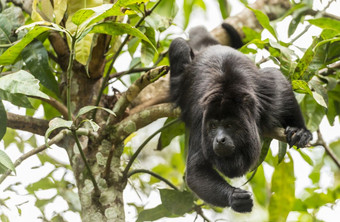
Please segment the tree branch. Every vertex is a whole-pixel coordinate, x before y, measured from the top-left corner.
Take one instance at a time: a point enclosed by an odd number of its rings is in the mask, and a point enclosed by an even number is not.
[[[147,72],[144,74],[130,86],[126,92],[121,96],[115,105],[113,111],[117,116],[118,118],[122,116],[128,105],[135,99],[142,89],[143,89],[149,84],[154,82],[169,71],[169,67],[167,66],[161,66]]]
[[[334,162],[340,170],[340,162],[337,158],[336,156],[332,151],[323,138],[322,134],[321,134],[320,130],[317,130],[317,134],[318,136],[317,140],[315,144],[312,145],[315,146],[319,146],[317,145],[323,146],[326,152]]]
[[[129,116],[120,122],[115,125],[108,126],[106,130],[105,128],[106,133],[102,133],[108,135],[112,140],[119,141],[123,141],[127,136],[141,128],[147,125],[160,118],[165,117],[179,117],[180,111],[178,108],[174,109],[173,105],[169,103],[164,103],[166,104],[161,104],[150,107],[142,111]]]
[[[68,115],[67,107],[63,104],[57,100],[51,97],[48,98],[50,99],[40,98],[42,97],[29,96],[32,98],[38,99],[45,102],[49,104],[57,110],[62,114],[65,119],[66,117],[67,119]],[[76,119],[74,118],[76,117],[72,116],[73,119]]]
[[[7,117],[8,121],[7,126],[13,129],[16,129],[25,131],[30,132],[34,134],[42,135],[43,136],[48,128],[48,125],[49,121],[47,120],[39,119],[32,117],[19,115],[7,112]]]
[[[67,130],[62,130],[48,142],[48,146],[45,145],[47,144],[44,144],[26,153],[21,156],[15,161],[14,166],[15,167],[19,166],[24,160],[36,154],[41,152],[53,144],[55,144],[61,141],[69,131]],[[12,171],[11,170],[7,170],[0,178],[0,184],[9,176]]]

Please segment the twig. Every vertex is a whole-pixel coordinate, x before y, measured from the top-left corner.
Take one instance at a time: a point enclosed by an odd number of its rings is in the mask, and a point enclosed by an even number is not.
[[[180,121],[179,118],[168,123],[159,129],[151,135],[143,142],[132,156],[130,160],[125,168],[123,172],[123,178],[128,178],[128,173],[133,163],[138,156],[139,154],[145,146],[150,140],[164,129]]]
[[[48,145],[44,144],[24,154],[17,159],[14,164],[14,167],[16,167],[21,164],[24,160],[40,152],[41,152],[53,144],[55,144],[61,141],[64,137],[67,134],[68,130],[62,130],[47,143]],[[7,170],[6,173],[3,174],[0,179],[0,184],[9,176],[12,171],[11,170]]]
[[[57,110],[62,114],[64,118],[67,118],[68,116],[68,110],[66,106],[57,100],[51,97],[48,99],[39,97],[31,96],[29,97],[33,98],[38,99],[45,102],[49,104]],[[72,119],[75,119],[74,115],[72,115]]]
[[[141,173],[145,173],[149,174],[154,177],[162,181],[168,185],[175,190],[180,190],[177,187],[168,180],[165,178],[151,171],[144,169],[135,169],[137,170],[133,170],[127,174],[127,178],[128,178],[135,174]]]
[[[313,144],[313,146],[317,146],[318,145],[323,146],[326,152],[334,162],[340,170],[340,163],[338,159],[337,159],[335,154],[332,151],[329,146],[328,146],[323,138],[322,134],[321,134],[320,130],[317,130],[318,139],[317,139],[316,143]]]
[[[157,67],[141,67],[139,68],[130,69],[125,71],[115,73],[111,75],[110,74],[110,79],[114,78],[118,78],[124,75],[129,74],[141,72],[145,72],[155,68]]]
[[[94,186],[95,192],[98,196],[99,194],[99,189],[96,181],[93,175],[91,168],[90,168],[83,151],[79,139],[77,135],[77,131],[75,130],[71,130],[73,136],[77,145],[77,147],[80,153],[87,170],[89,174],[91,180]]]

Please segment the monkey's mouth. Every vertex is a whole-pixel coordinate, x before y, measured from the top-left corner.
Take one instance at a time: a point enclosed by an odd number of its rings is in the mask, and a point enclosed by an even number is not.
[[[215,141],[214,140],[213,146],[213,150],[216,155],[220,157],[229,157],[233,155],[235,151],[235,146],[232,144],[219,143]]]

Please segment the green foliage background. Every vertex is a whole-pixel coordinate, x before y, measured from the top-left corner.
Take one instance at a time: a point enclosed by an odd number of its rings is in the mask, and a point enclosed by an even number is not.
[[[167,31],[172,26],[185,30],[188,26],[195,10],[205,14],[208,2],[201,0],[184,0],[180,6],[175,0],[163,0],[138,28],[134,25],[159,1],[135,0],[118,0],[113,6],[109,2],[97,0],[77,1],[73,0],[63,1],[55,0],[53,6],[46,1],[34,1],[31,16],[13,4],[0,0],[0,139],[2,139],[0,154],[0,175],[9,170],[15,172],[14,164],[6,153],[8,146],[13,145],[23,154],[26,146],[37,147],[37,137],[31,134],[28,138],[20,132],[6,127],[7,123],[6,112],[12,105],[25,108],[26,117],[36,115],[38,107],[42,108],[45,120],[50,120],[60,116],[60,112],[40,99],[51,97],[61,101],[59,86],[62,69],[54,59],[54,51],[47,37],[49,31],[57,31],[67,37],[69,45],[73,45],[76,60],[87,68],[98,32],[113,36],[111,46],[105,57],[110,60],[116,55],[118,43],[123,41],[126,35],[131,36],[126,47],[121,49],[118,57],[127,52],[131,58],[130,69],[146,68],[169,64],[165,55],[171,42],[179,34]],[[262,12],[251,8],[245,3],[254,13],[267,34],[244,27],[245,45],[239,50],[253,59],[260,50],[267,55],[256,64],[261,67],[269,63],[280,68],[283,73],[291,82],[298,99],[308,127],[312,132],[318,132],[321,121],[326,118],[330,125],[339,124],[340,104],[340,86],[339,82],[340,70],[340,21],[334,17],[323,17],[325,10],[313,11],[313,1],[305,0],[292,4],[292,8],[282,17],[272,21]],[[340,161],[340,142],[339,137],[329,144],[325,143],[320,135],[327,132],[321,132],[311,147],[304,149],[288,149],[286,144],[265,143],[263,149],[268,151],[263,163],[258,168],[255,175],[251,172],[245,178],[252,178],[245,188],[253,191],[256,204],[255,213],[246,216],[266,221],[286,221],[289,215],[299,221],[322,221],[318,211],[323,207],[330,208],[340,201],[340,168],[334,162],[334,158]],[[183,177],[185,169],[185,146],[187,134],[183,123],[175,123],[170,127],[163,129],[157,142],[139,155],[138,162],[133,168],[143,167],[160,177],[141,176],[143,172],[134,172],[129,181],[135,192],[145,197],[158,188],[161,202],[157,207],[145,209],[144,201],[126,203],[137,211],[136,221],[151,221],[163,218],[172,218],[181,217],[186,214],[197,215],[207,219],[202,212],[206,212],[214,218],[226,218],[245,219],[242,215],[204,204],[187,189]],[[65,176],[72,172],[70,166],[52,157],[46,153],[38,153],[39,168],[50,163],[53,167],[47,176],[29,185],[24,185],[20,182],[3,187],[4,194],[0,200],[0,217],[2,221],[8,221],[7,213],[9,209],[7,204],[13,196],[5,193],[14,193],[17,186],[23,187],[26,195],[35,199],[34,205],[40,212],[43,220],[64,221],[66,212],[80,212],[80,204],[74,182]],[[301,192],[297,194],[295,173],[301,161],[309,166],[309,180]],[[136,150],[136,134],[146,135],[139,131],[126,138],[123,159],[126,164]],[[66,201],[68,209],[54,214],[52,218],[47,215],[46,206],[60,196]],[[306,48],[300,48],[295,42],[303,37],[304,32],[313,27],[320,27],[320,34],[313,36],[313,41],[306,44]],[[72,128],[72,121],[54,119],[46,134],[46,138],[57,128]],[[127,87],[140,76],[141,72],[135,72],[127,78],[117,78],[110,83],[113,87],[117,80]],[[226,18],[230,15],[230,5],[221,0],[215,0],[219,6],[221,17]],[[51,190],[57,191],[52,198],[45,199],[36,195],[37,190]],[[181,25],[173,23],[179,7],[183,9],[183,20]],[[323,170],[327,170],[331,183],[326,186],[322,184],[321,178]],[[79,111],[78,116],[98,108],[89,106]],[[281,33],[282,20],[289,23],[287,33]],[[96,122],[88,119],[92,130],[98,130]],[[103,21],[108,17],[126,18],[113,21]],[[64,176],[57,178],[53,172],[64,171]],[[283,35],[288,35],[289,41],[284,42],[279,38]],[[156,164],[149,164],[150,157],[159,160]],[[21,205],[17,204],[17,214],[21,216]],[[61,22],[66,12],[68,16],[65,23]],[[117,73],[115,67],[108,74]],[[331,151],[324,152],[324,147]],[[169,118],[164,124],[173,120]],[[270,176],[265,175],[272,170]],[[329,153],[333,153],[333,160]]]

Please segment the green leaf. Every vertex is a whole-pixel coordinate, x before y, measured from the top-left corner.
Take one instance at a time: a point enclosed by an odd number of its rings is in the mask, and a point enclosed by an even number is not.
[[[176,0],[168,0],[164,1],[161,1],[157,7],[156,7],[154,11],[151,15],[151,17],[153,13],[155,13],[163,17],[165,17],[171,20],[173,20],[177,14],[178,10],[178,7],[176,3]]]
[[[0,89],[0,97],[3,101],[4,100],[11,102],[14,105],[21,107],[30,108],[32,109],[33,108],[30,102],[26,96],[22,94],[13,94],[6,91]]]
[[[314,164],[313,160],[304,152],[303,153],[302,149],[297,149],[297,150],[303,159],[311,166],[315,165]]]
[[[313,79],[309,81],[309,85],[314,89],[313,93],[313,97],[317,103],[326,108],[328,107],[328,99],[327,90],[323,87],[321,82]]]
[[[181,135],[185,133],[185,124],[182,122],[178,122],[162,130],[158,143],[157,150],[161,150],[170,144],[173,139],[177,136]],[[174,118],[168,118],[164,124],[164,125],[174,120]]]
[[[166,217],[171,217],[172,215],[165,207],[164,205],[159,205],[154,208],[141,211],[138,215],[138,218],[136,222],[153,221],[154,221],[161,218]]]
[[[0,78],[0,90],[6,91],[7,93],[14,94],[21,94],[29,96],[33,96],[43,98],[49,99],[48,95],[47,95],[39,90],[39,80],[35,79],[33,75],[23,70],[19,71],[5,76]]]
[[[325,108],[316,103],[313,97],[309,95],[306,95],[300,104],[300,106],[304,115],[305,120],[307,128],[312,131],[316,131],[318,129],[321,122],[321,121],[325,115]]]
[[[86,20],[92,16],[95,12],[95,11],[90,8],[91,9],[81,9],[76,12],[72,17],[72,21],[75,25],[79,26],[81,24]],[[100,5],[99,7],[101,7]],[[97,6],[96,8],[98,8]]]
[[[312,61],[314,56],[314,49],[319,40],[318,38],[315,38],[312,43],[307,50],[303,56],[299,61],[294,71],[294,73],[292,79],[295,80],[301,79],[301,78],[305,80],[309,80],[308,74],[307,76],[306,73],[305,73]]]
[[[329,29],[337,31],[339,34],[340,32],[340,21],[335,20],[330,18],[319,18],[315,19],[312,19],[308,20],[309,23],[313,25],[317,26],[323,29]]]
[[[39,41],[33,41],[27,46],[23,50],[21,54],[26,65],[29,70],[34,76],[36,78],[40,81],[40,83],[53,92],[57,95],[59,95],[59,91],[58,84],[53,74],[49,65],[48,58],[48,54],[45,48],[41,42]]]
[[[270,24],[270,20],[269,20],[268,16],[261,11],[256,9],[250,8],[250,7],[246,5],[247,8],[253,11],[255,15],[262,27],[266,29],[277,39],[277,37],[276,33],[274,29]]]
[[[307,94],[312,95],[312,92],[310,88],[309,87],[307,82],[303,80],[294,80],[291,82],[293,90],[299,93],[303,93]]]
[[[308,6],[304,6],[304,4],[300,4],[295,6],[295,10],[292,14],[292,19],[289,25],[288,32],[288,37],[290,37],[296,30],[296,29],[300,23],[302,18],[306,13],[306,11],[310,9]]]
[[[261,152],[258,162],[254,168],[255,169],[260,166],[265,159],[268,153],[272,139],[268,138],[264,138],[262,143]]]
[[[269,210],[268,208],[269,214],[269,221],[275,221],[277,222],[286,221],[287,217],[289,213],[292,209],[294,205],[295,197],[295,185],[294,168],[293,163],[290,157],[290,162],[286,163],[287,162],[283,162],[277,166],[273,174],[272,178],[271,189],[272,195],[270,199]]]
[[[15,172],[15,168],[13,163],[9,157],[4,151],[0,150],[0,173],[4,173],[8,169],[14,172]]]
[[[191,192],[174,190],[164,189],[160,189],[160,192],[162,203],[167,210],[173,214],[180,215],[191,212],[194,206],[194,197]]]
[[[251,179],[250,183],[252,187],[253,193],[256,198],[257,201],[260,205],[265,206],[267,205],[269,199],[268,196],[268,187],[264,173],[263,167],[261,164],[257,169],[256,173],[252,180]]]
[[[0,124],[1,122],[0,127],[0,141],[1,141],[6,132],[7,126],[7,116],[5,108],[2,102],[2,100],[0,100]]]
[[[142,39],[141,57],[141,62],[146,66],[148,66],[153,60],[155,53],[155,49],[148,44],[143,40]],[[154,29],[150,27],[146,27],[146,31],[145,34],[150,41],[151,41],[153,45],[156,45],[155,35],[155,31]]]
[[[285,154],[286,156],[287,148],[287,143],[279,141],[279,145],[278,160],[278,164],[280,164],[284,158]]]
[[[99,126],[99,125],[92,120],[87,119],[81,122],[87,122],[91,125],[90,126],[94,132],[97,132],[100,127]]]
[[[59,128],[65,128],[70,129],[73,123],[72,121],[68,121],[60,118],[53,118],[49,123],[49,127],[46,132],[45,135],[45,143],[47,146],[48,138],[53,131]]]
[[[192,12],[194,4],[194,1],[196,0],[184,0],[183,3],[184,19],[183,30],[187,27],[189,22],[190,16]]]
[[[47,176],[38,181],[27,186],[26,189],[29,193],[33,194],[35,191],[42,190],[46,190],[50,189],[55,188],[57,187],[55,182],[53,178],[51,176]]]
[[[103,107],[97,106],[87,106],[83,107],[79,110],[77,116],[76,114],[76,118],[79,118],[80,116],[85,114],[95,109],[100,109],[104,110],[112,115],[116,116],[116,114],[111,110]]]
[[[225,0],[218,0],[219,6],[220,11],[223,19],[225,19],[230,16],[230,14],[231,8],[229,4],[228,4],[229,2]]]
[[[56,24],[59,24],[62,20],[66,11],[67,7],[67,1],[63,0],[55,0],[53,1],[54,3],[54,10],[55,20]]]
[[[37,37],[44,32],[45,32],[51,29],[52,28],[48,27],[35,26],[32,30],[27,33],[21,40],[14,45],[7,49],[0,57],[0,65],[6,65],[13,64],[16,60],[19,55],[24,48]]]
[[[147,42],[157,51],[156,47],[154,45],[142,32],[128,24],[123,23],[111,22],[104,22],[94,26],[93,27],[91,31],[91,32],[96,33],[101,33],[111,35],[118,35],[129,34],[129,35],[137,37]]]

